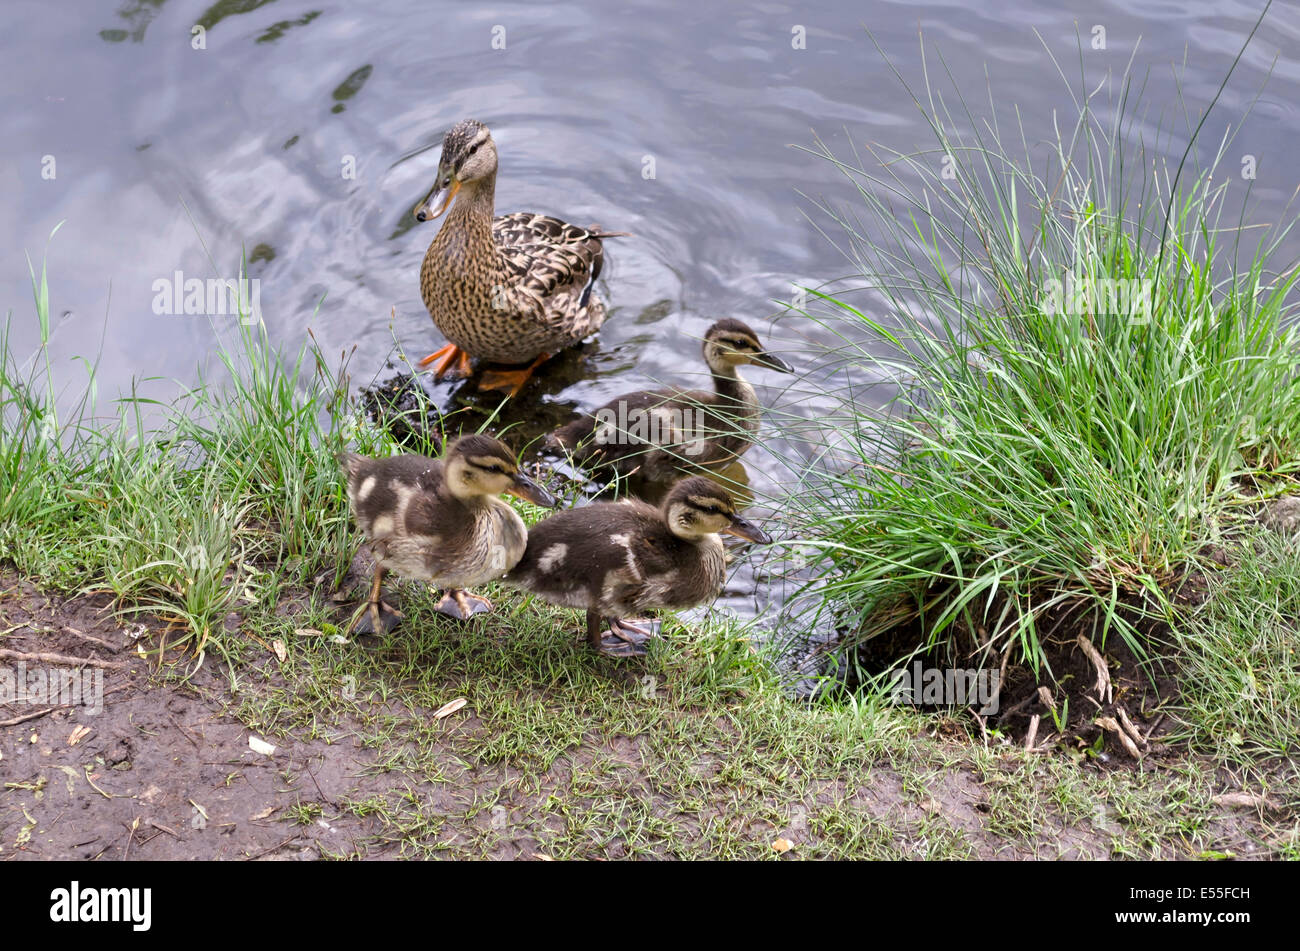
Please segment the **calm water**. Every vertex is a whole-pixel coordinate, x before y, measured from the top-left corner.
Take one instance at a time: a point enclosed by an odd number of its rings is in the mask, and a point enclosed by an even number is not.
[[[1,48],[10,78],[2,92],[0,283],[19,355],[38,342],[24,250],[39,264],[51,228],[67,219],[48,249],[55,350],[65,381],[78,379],[72,357],[100,355],[99,392],[112,395],[136,378],[157,377],[143,392],[162,397],[216,365],[213,350],[231,322],[154,314],[155,280],[234,276],[244,251],[261,286],[261,308],[273,338],[296,349],[310,328],[328,353],[349,350],[356,384],[384,375],[396,341],[417,358],[440,343],[417,293],[419,263],[438,223],[416,225],[409,211],[431,182],[442,134],[457,119],[471,115],[490,124],[499,147],[498,211],[531,210],[635,234],[609,243],[604,294],[614,311],[595,345],[556,369],[516,410],[558,417],[652,382],[699,380],[698,337],[721,315],[747,319],[779,350],[807,347],[807,324],[769,320],[794,283],[821,283],[848,271],[813,223],[826,224],[799,193],[852,202],[847,184],[828,164],[790,147],[820,135],[835,149],[869,142],[903,150],[930,145],[927,132],[864,28],[911,83],[919,85],[918,29],[939,49],[972,104],[1019,105],[1029,138],[1050,138],[1052,110],[1071,113],[1069,94],[1043,44],[1078,75],[1077,32],[1105,26],[1107,48],[1083,53],[1090,82],[1124,70],[1136,44],[1153,121],[1179,115],[1171,64],[1187,62],[1181,96],[1195,108],[1208,103],[1262,6],[1257,2],[1136,2],[1060,5],[1054,2],[690,3],[453,4],[406,0],[353,4],[292,0],[125,0],[62,2],[8,0]],[[1275,221],[1300,179],[1300,5],[1276,3],[1207,128],[1206,158],[1226,125],[1238,120],[1272,66],[1272,78],[1232,151],[1258,157],[1252,220]],[[745,459],[757,488],[777,477],[780,467],[756,448]],[[778,402],[786,379],[754,372],[763,399]],[[191,48],[193,25],[204,25],[206,49]],[[814,415],[819,400],[809,396],[797,408]]]

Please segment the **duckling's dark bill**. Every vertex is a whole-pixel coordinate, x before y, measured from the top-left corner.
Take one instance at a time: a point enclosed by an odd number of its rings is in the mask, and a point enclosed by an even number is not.
[[[514,485],[507,490],[508,493],[542,507],[550,508],[558,506],[558,501],[549,491],[520,472],[514,475]]]
[[[770,353],[765,353],[756,354],[753,358],[754,364],[770,369],[786,373],[794,373],[793,367],[781,358]]]
[[[774,540],[767,533],[752,523],[736,515],[724,532],[758,544],[769,544]]]

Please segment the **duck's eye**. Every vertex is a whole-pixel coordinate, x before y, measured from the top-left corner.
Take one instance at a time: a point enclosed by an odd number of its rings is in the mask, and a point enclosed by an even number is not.
[[[474,155],[480,147],[476,144],[469,149],[469,155]]]

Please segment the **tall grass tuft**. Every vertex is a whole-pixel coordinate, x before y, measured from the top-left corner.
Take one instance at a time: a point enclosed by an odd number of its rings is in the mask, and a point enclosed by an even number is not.
[[[820,203],[836,227],[828,235],[854,266],[853,280],[810,292],[807,306],[793,308],[832,336],[821,370],[839,382],[842,411],[809,435],[796,419],[777,422],[789,438],[817,446],[810,469],[784,500],[800,557],[813,565],[797,604],[818,606],[817,623],[839,627],[854,647],[884,633],[904,634],[913,647],[996,660],[1005,651],[1039,669],[1045,662],[1044,637],[1066,616],[1102,644],[1115,633],[1143,657],[1145,619],[1175,620],[1168,594],[1211,542],[1259,496],[1295,488],[1300,466],[1300,382],[1294,300],[1295,262],[1277,260],[1295,217],[1258,230],[1233,215],[1248,188],[1230,159],[1231,129],[1201,163],[1200,134],[1213,102],[1184,142],[1151,135],[1136,113],[1140,85],[1130,67],[1118,81],[1089,92],[1080,62],[1073,122],[1055,129],[1048,155],[1036,155],[1024,126],[977,118],[960,93],[952,110],[926,71],[923,95],[906,89],[934,135],[935,148],[909,154],[871,149],[872,165],[857,152],[838,156],[819,139],[809,151],[839,168],[865,207],[855,212]]]
[[[8,322],[0,335],[0,415],[0,561],[39,583],[64,590],[108,590],[124,613],[151,613],[174,623],[170,646],[187,645],[200,655],[212,645],[225,652],[229,625],[248,605],[273,606],[287,584],[302,584],[325,570],[341,575],[352,552],[350,525],[334,455],[348,441],[365,451],[377,451],[387,437],[366,425],[347,395],[346,361],[332,369],[311,339],[291,358],[271,345],[264,326],[242,315],[236,342],[219,350],[223,379],[198,383],[166,401],[135,393],[116,402],[114,416],[96,414],[95,366],[87,361],[79,396],[70,398],[49,355],[49,290],[43,267],[32,279],[41,340],[38,352],[22,365],[11,347]]]

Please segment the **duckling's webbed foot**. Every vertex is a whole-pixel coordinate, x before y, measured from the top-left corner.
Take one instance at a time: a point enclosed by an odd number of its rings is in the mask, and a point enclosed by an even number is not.
[[[370,634],[384,634],[392,632],[404,617],[403,613],[382,600],[366,602],[358,612],[350,627],[350,633],[363,635]]]
[[[473,594],[461,589],[454,589],[446,592],[435,606],[437,612],[462,621],[467,620],[477,614],[490,612],[493,604],[486,598]]]
[[[647,646],[648,642],[658,637],[662,627],[662,622],[655,619],[641,619],[627,620],[611,617],[608,621],[611,633],[600,640],[598,650],[607,656],[622,657],[644,656],[648,653]]]
[[[369,599],[358,611],[349,626],[349,634],[375,634],[391,632],[404,616],[400,611],[388,605],[381,599],[382,583],[387,571],[380,567],[375,570]]]

